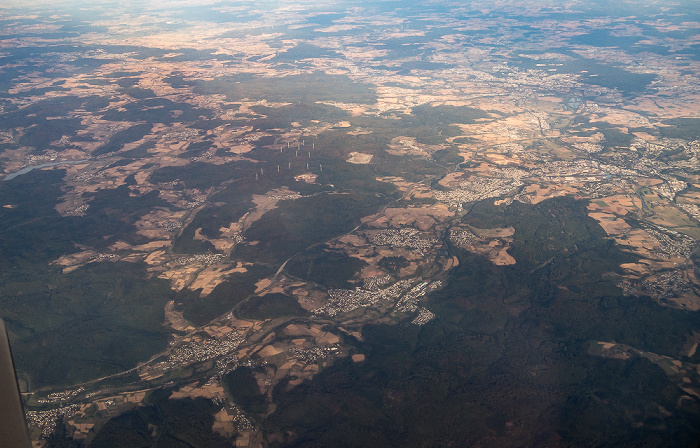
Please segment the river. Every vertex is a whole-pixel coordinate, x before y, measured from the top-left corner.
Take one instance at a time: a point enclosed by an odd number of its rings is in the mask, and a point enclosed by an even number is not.
[[[27,173],[35,169],[65,164],[72,164],[88,162],[89,160],[85,160],[69,161],[60,161],[31,166],[25,167],[13,173],[7,175],[3,180],[8,181],[14,178]]]

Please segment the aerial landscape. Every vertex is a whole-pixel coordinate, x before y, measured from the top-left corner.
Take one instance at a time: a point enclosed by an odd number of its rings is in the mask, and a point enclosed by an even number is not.
[[[45,2],[31,0],[0,3],[0,316],[7,324],[32,443],[37,447],[316,447],[696,446],[700,445],[700,11],[696,1],[623,0],[347,1],[339,2],[178,0],[150,1]]]

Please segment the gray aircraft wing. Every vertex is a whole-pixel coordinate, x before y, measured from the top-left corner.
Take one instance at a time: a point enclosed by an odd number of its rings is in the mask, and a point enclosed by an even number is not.
[[[4,321],[0,318],[0,444],[7,448],[31,448],[31,444],[20,393],[6,327]]]

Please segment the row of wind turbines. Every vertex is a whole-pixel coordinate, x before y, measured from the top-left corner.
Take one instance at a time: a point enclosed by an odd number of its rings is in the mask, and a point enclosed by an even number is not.
[[[303,159],[303,152],[306,152],[302,148],[305,144],[305,140],[302,140],[301,143],[297,143],[296,149],[294,149],[292,147],[288,140],[286,148],[290,152],[294,150],[295,153],[295,158],[299,158],[301,151]],[[265,171],[263,167],[260,167],[259,171],[256,170],[255,177],[256,181],[265,175]],[[311,159],[312,151],[315,151],[315,143],[312,143],[312,147],[311,150],[307,151],[307,158]],[[292,161],[290,160],[287,164],[287,169],[292,170]],[[312,166],[307,160],[306,165],[306,170],[312,169]],[[281,172],[281,165],[278,164],[276,168],[277,173]],[[284,150],[284,146],[280,146],[279,150],[282,155],[285,151]],[[321,173],[323,170],[323,165],[319,163],[318,166]],[[312,165],[315,167],[315,164]]]

